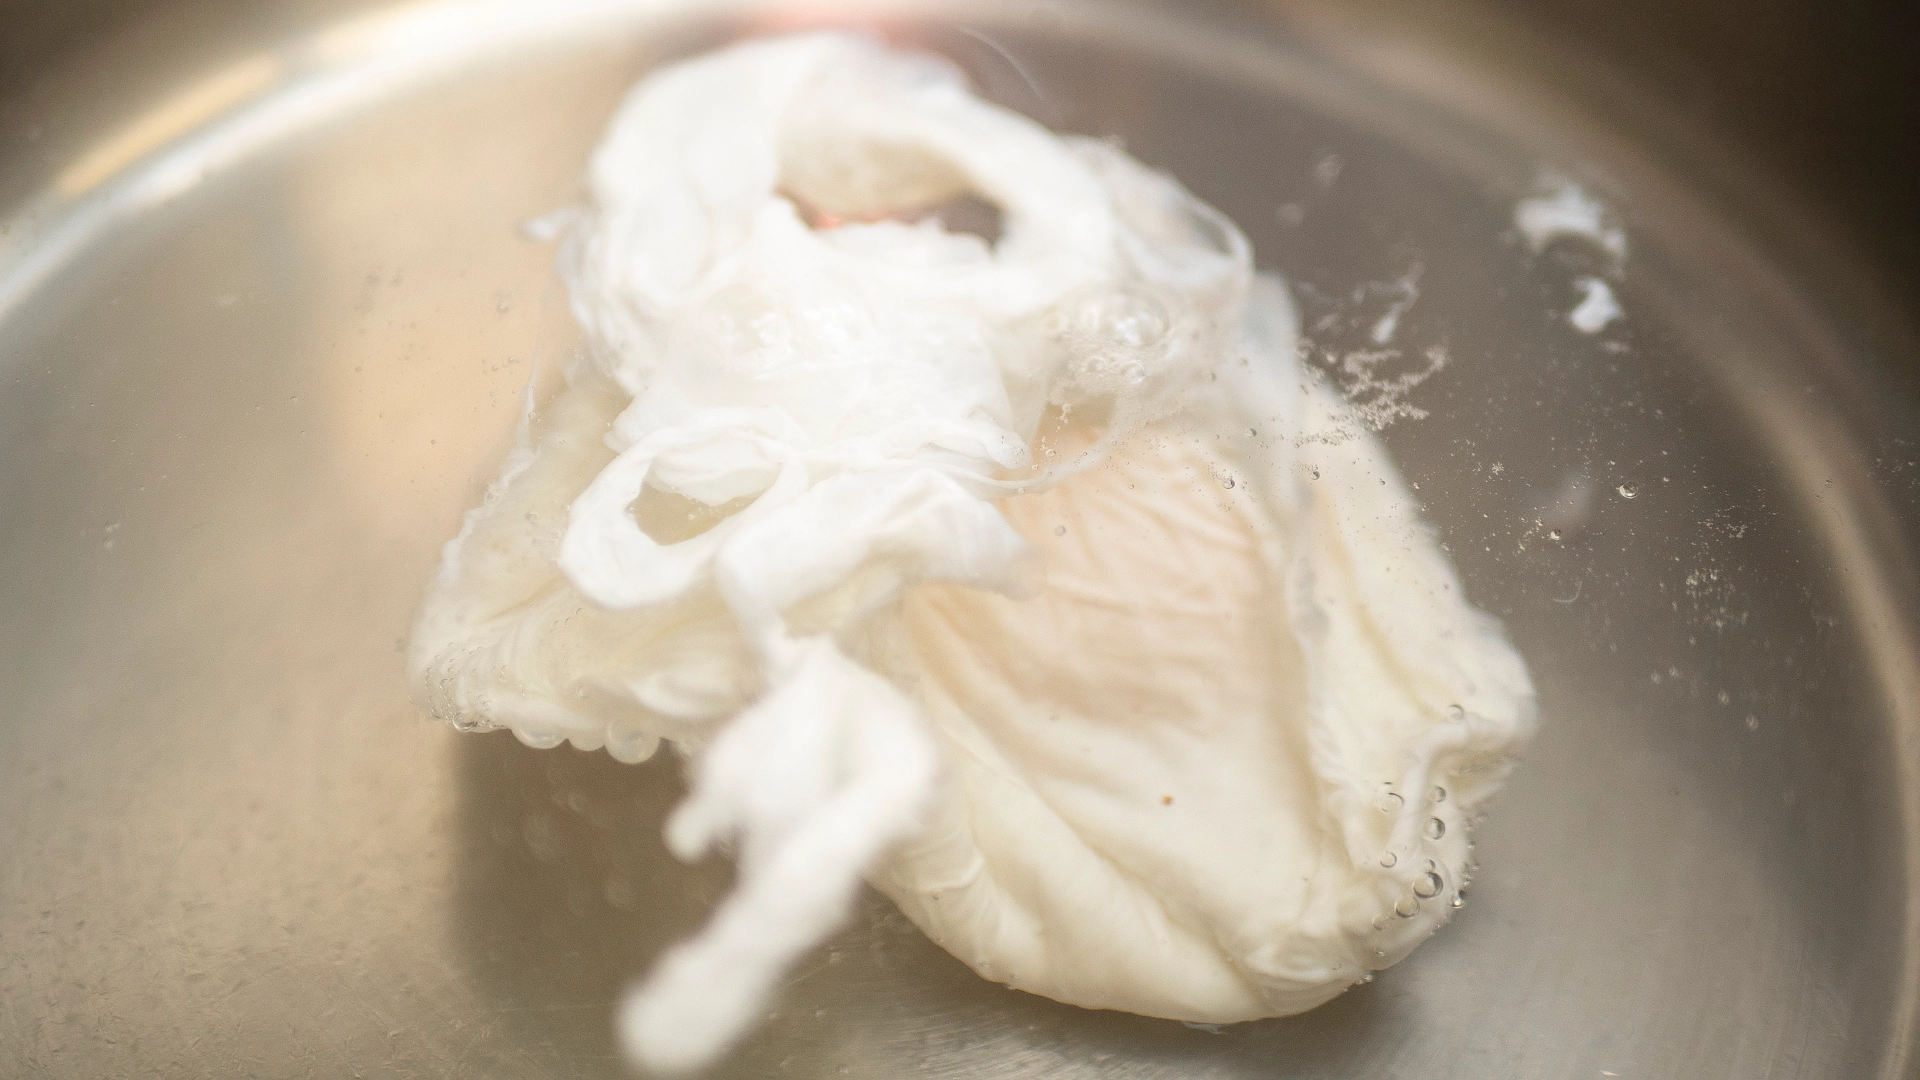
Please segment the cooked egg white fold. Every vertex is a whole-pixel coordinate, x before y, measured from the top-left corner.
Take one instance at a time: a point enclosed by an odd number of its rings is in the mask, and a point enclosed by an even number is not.
[[[507,727],[536,748],[568,742],[634,763],[668,740],[688,756],[692,791],[667,824],[669,847],[690,860],[724,843],[739,861],[738,885],[700,934],[670,950],[622,1010],[625,1043],[643,1065],[669,1072],[708,1063],[750,1026],[791,963],[841,924],[863,877],[887,893],[924,931],[987,978],[1073,1004],[1214,1024],[1310,1009],[1403,956],[1446,919],[1467,877],[1469,813],[1496,788],[1534,725],[1526,668],[1492,620],[1471,607],[1381,447],[1299,363],[1285,287],[1252,273],[1248,243],[1228,220],[1108,143],[1061,137],[974,97],[947,65],[844,34],[814,34],[745,43],[656,73],[627,98],[591,164],[590,201],[570,225],[561,267],[593,351],[530,419],[522,445],[446,551],[413,635],[409,665],[418,698],[461,728]],[[963,195],[1000,208],[996,243],[919,215]]]

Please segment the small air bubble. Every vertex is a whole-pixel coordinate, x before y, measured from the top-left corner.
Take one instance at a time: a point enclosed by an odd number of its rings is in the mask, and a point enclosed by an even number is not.
[[[1227,489],[1233,489],[1236,485],[1235,479],[1231,477],[1228,477],[1223,480],[1223,487]]]
[[[1358,981],[1362,984],[1367,984],[1371,983],[1375,980],[1376,974],[1370,970]]]
[[[1436,872],[1429,871],[1417,878],[1413,887],[1414,895],[1422,900],[1437,896],[1443,884],[1440,877]]]
[[[1258,433],[1257,429],[1249,427],[1247,431],[1248,438],[1257,437]]]
[[[1314,481],[1320,479],[1320,471],[1315,467],[1311,472],[1311,477]]]
[[[1444,821],[1437,816],[1429,820],[1425,829],[1425,834],[1429,839],[1438,840],[1445,836],[1446,827]]]
[[[1629,483],[1620,485],[1616,489],[1619,496],[1625,499],[1631,499],[1636,498],[1639,492],[1637,485]]]
[[[1396,854],[1390,850],[1381,855],[1379,862],[1381,866],[1385,868],[1392,868],[1397,865],[1398,859]]]
[[[1057,449],[1049,448],[1044,451],[1044,456],[1048,458],[1052,458],[1057,456]]]
[[[1456,893],[1452,898],[1449,905],[1456,910],[1464,907],[1465,902],[1463,893]]]
[[[1450,704],[1447,708],[1447,715],[1450,720],[1458,721],[1464,719],[1465,711],[1462,705],[1457,704]]]
[[[1417,898],[1409,896],[1401,899],[1394,908],[1395,915],[1403,919],[1409,919],[1417,915],[1420,909],[1420,903]]]
[[[1431,797],[1433,802],[1437,804],[1444,803],[1447,797],[1447,793],[1445,788],[1441,786],[1437,786],[1433,789]]]
[[[1753,714],[1748,714],[1744,721],[1745,726],[1751,731],[1757,729],[1759,725],[1759,720],[1757,716]]]
[[[1380,802],[1380,808],[1382,812],[1390,813],[1398,811],[1404,804],[1404,799],[1400,794],[1389,789],[1382,796]]]
[[[1063,525],[1055,527],[1054,535],[1061,537],[1065,536],[1067,532],[1067,528]]]

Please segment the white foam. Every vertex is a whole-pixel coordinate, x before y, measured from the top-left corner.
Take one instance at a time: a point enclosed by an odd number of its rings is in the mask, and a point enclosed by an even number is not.
[[[1575,284],[1583,291],[1583,299],[1568,315],[1569,322],[1581,333],[1591,335],[1599,332],[1615,321],[1624,317],[1624,313],[1617,300],[1612,289],[1604,280],[1594,277],[1579,278]]]

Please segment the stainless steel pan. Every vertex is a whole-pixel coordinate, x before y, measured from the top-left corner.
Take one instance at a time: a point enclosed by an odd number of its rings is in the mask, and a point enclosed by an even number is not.
[[[1295,286],[1318,358],[1357,350],[1415,267],[1420,291],[1392,343],[1410,359],[1442,347],[1449,360],[1386,435],[1478,602],[1508,621],[1542,688],[1543,736],[1478,835],[1482,871],[1455,923],[1403,964],[1310,1015],[1211,1032],[1035,1000],[978,980],[874,898],[794,979],[766,1024],[718,1073],[738,1077],[1334,1077],[1911,1078],[1920,994],[1920,774],[1913,512],[1920,432],[1899,374],[1914,353],[1856,261],[1770,196],[1765,171],[1583,77],[1591,68],[1496,17],[1294,6],[892,3],[782,10],[680,0],[309,3],[14,6],[0,117],[0,1075],[616,1077],[611,1002],[658,950],[699,923],[729,870],[673,863],[658,839],[677,771],[440,729],[408,707],[399,647],[435,555],[504,455],[527,380],[552,377],[578,343],[541,246],[519,224],[565,202],[617,95],[652,64],[753,30],[829,14],[953,56],[988,93],[1059,128],[1116,136],[1232,215]],[[1513,207],[1554,174],[1604,198],[1629,234],[1622,323],[1590,337],[1566,324],[1578,277],[1605,269],[1578,243],[1532,252],[1513,229]]]

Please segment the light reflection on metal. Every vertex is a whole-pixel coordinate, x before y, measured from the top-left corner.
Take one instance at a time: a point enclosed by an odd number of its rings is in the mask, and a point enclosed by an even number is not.
[[[282,65],[278,56],[256,55],[242,60],[189,87],[142,114],[59,173],[53,184],[57,193],[69,199],[78,198],[157,149],[169,144],[271,87],[280,76]]]
[[[276,51],[250,55],[192,83],[117,129],[56,176],[53,183],[0,227],[0,320],[104,230],[197,187],[201,182],[270,143],[427,82],[454,66],[598,38],[648,20],[695,9],[719,15],[742,5],[720,0],[418,0],[343,21]]]

